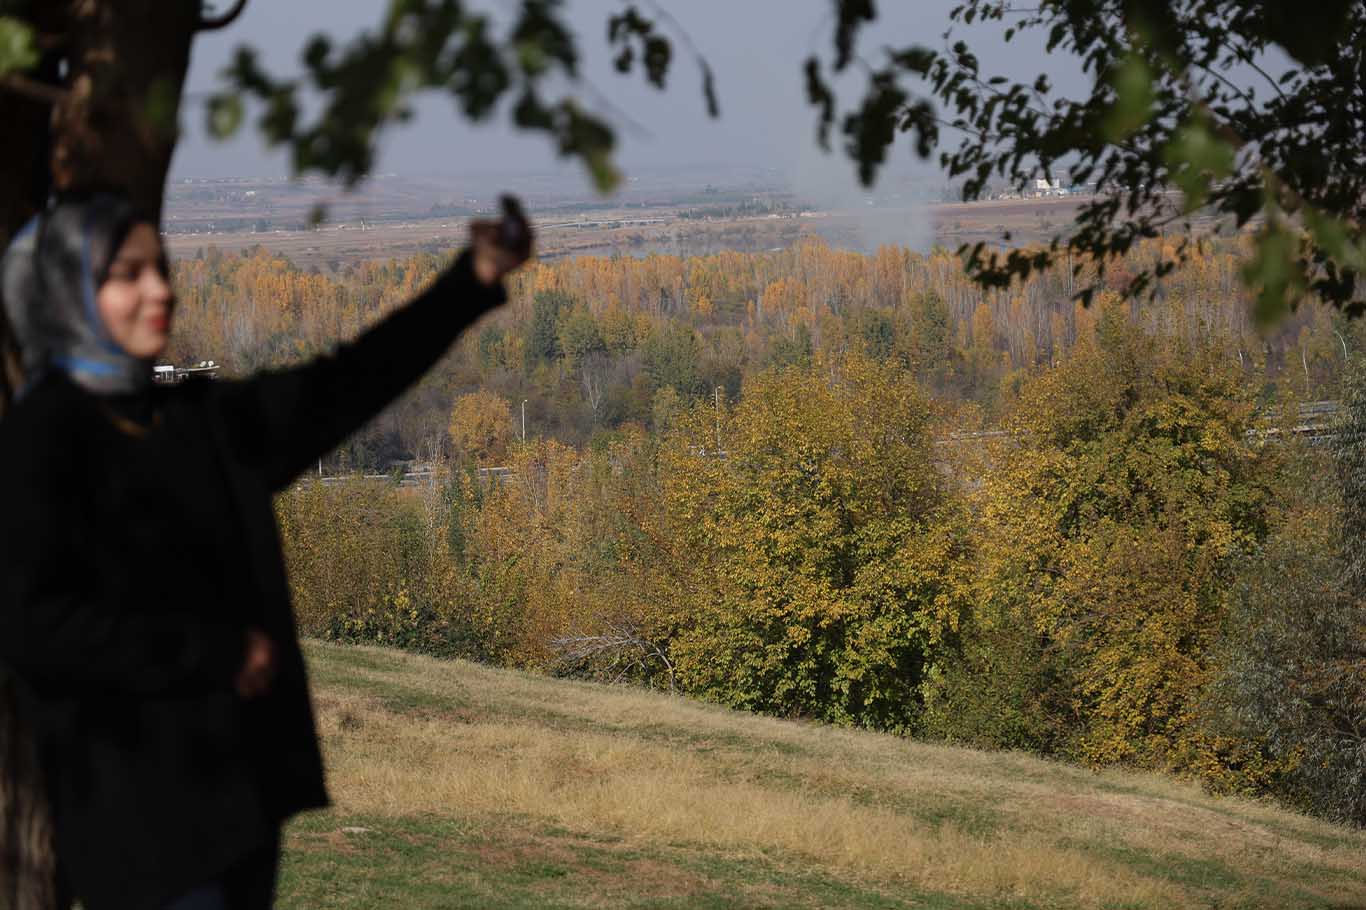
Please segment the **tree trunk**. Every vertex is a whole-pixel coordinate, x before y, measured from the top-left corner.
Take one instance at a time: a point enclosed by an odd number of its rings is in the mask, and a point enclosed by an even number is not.
[[[10,125],[8,141],[0,142],[0,172],[5,178],[0,184],[0,247],[8,244],[10,238],[41,206],[49,191],[48,162],[50,151],[50,106],[37,98],[0,88],[0,122]],[[3,414],[20,382],[19,355],[8,326],[3,307],[0,307],[0,418]],[[58,62],[56,53],[48,51],[34,80],[48,84],[56,79]],[[33,24],[41,34],[54,34],[58,21],[50,10]]]
[[[0,81],[0,122],[8,127],[0,156],[0,249],[44,203],[50,192],[110,190],[124,193],[155,222],[160,223],[165,178],[175,146],[180,95],[200,11],[199,0],[42,0],[28,19],[37,32],[44,58],[37,72]],[[45,806],[33,797],[43,789],[25,727],[15,713],[9,680],[0,672],[0,818],[6,823],[0,833],[0,894],[23,910],[54,910],[65,903],[53,889],[50,820]],[[21,381],[18,352],[0,307],[0,420],[5,414]]]
[[[0,186],[0,243],[7,244],[14,232],[41,207],[50,190],[65,194],[104,189],[124,193],[153,220],[160,222],[165,180],[176,142],[179,105],[192,39],[200,23],[200,4],[195,0],[67,0],[34,5],[48,8],[31,16],[46,51],[43,76],[58,89],[56,103],[44,103],[0,83],[0,121],[10,126],[8,141],[0,144],[0,171],[6,178]],[[0,315],[0,417],[8,405],[19,380],[13,343]]]

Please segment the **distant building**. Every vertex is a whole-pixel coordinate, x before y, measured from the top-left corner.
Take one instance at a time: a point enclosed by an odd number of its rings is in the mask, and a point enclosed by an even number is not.
[[[1033,195],[1036,197],[1065,195],[1070,191],[1062,186],[1060,178],[1050,178],[1045,176],[1035,178]]]
[[[176,385],[193,376],[200,376],[216,380],[220,366],[214,361],[202,361],[192,366],[186,367],[178,367],[172,364],[158,365],[153,366],[153,382],[162,385]]]

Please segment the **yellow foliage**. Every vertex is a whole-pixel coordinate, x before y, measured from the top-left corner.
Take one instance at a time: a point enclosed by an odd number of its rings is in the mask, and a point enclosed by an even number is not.
[[[450,436],[456,451],[464,454],[479,464],[491,464],[505,459],[513,433],[512,411],[509,402],[491,392],[480,390],[459,397],[452,408],[449,427]]]
[[[1211,648],[1223,616],[1231,556],[1254,544],[1263,527],[1267,490],[1257,454],[1245,436],[1252,407],[1223,351],[1192,351],[1157,343],[1108,310],[1095,328],[1097,342],[1025,386],[1009,425],[1019,436],[1000,452],[1000,466],[986,477],[978,496],[982,560],[975,584],[984,623],[1023,618],[1033,627],[1069,696],[1078,756],[1095,763],[1189,764],[1195,754],[1193,711],[1208,672]]]
[[[955,629],[960,605],[961,527],[945,499],[942,480],[931,465],[925,397],[901,373],[858,356],[757,377],[734,412],[724,416],[720,453],[711,442],[714,415],[702,408],[676,430],[661,456],[665,499],[675,533],[694,556],[686,563],[699,595],[674,647],[683,680],[695,690],[725,703],[787,714],[808,714],[839,722],[906,728],[914,716],[919,684],[944,637]]]

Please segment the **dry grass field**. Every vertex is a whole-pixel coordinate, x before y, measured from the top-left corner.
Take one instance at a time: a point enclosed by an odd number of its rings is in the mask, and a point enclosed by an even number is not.
[[[538,224],[538,252],[544,258],[584,255],[632,255],[659,252],[696,256],[724,249],[757,250],[789,245],[804,233],[817,233],[816,227],[827,228],[833,243],[848,229],[833,218],[827,226],[793,218],[777,219],[749,218],[715,222],[687,221],[673,217],[671,212],[652,211],[646,214],[610,212],[588,226],[550,216]],[[380,224],[362,229],[358,224],[327,224],[315,231],[275,231],[169,235],[167,241],[172,257],[185,258],[214,246],[224,253],[238,253],[259,245],[286,257],[302,268],[316,267],[324,271],[357,261],[399,258],[425,252],[451,252],[466,244],[468,232],[466,219],[452,218]]]
[[[1366,834],[1299,816],[1268,804],[1210,797],[1194,785],[1150,774],[1092,771],[1015,754],[992,754],[920,743],[877,734],[759,717],[640,690],[563,681],[373,648],[307,645],[335,808],[301,817],[288,830],[280,906],[290,908],[850,907],[855,908],[1366,908]]]
[[[552,212],[538,216],[539,253],[546,258],[586,255],[641,255],[656,252],[687,256],[711,254],[720,250],[759,251],[790,246],[804,236],[820,236],[835,246],[870,251],[883,242],[925,246],[935,242],[951,248],[980,241],[999,246],[1003,232],[1009,232],[1014,245],[1044,243],[1070,223],[1080,203],[1074,197],[934,205],[922,208],[834,211],[776,217],[761,215],[712,220],[686,220],[674,206],[609,210],[586,216],[565,217]],[[260,245],[290,258],[297,266],[327,270],[338,264],[457,249],[465,242],[467,230],[464,218],[422,218],[363,227],[357,222],[333,221],[313,230],[168,235],[167,243],[173,256],[184,258],[212,246],[227,254]]]

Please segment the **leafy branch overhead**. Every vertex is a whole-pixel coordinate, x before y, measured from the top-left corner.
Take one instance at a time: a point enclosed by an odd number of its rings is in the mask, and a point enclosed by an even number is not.
[[[1287,0],[1044,0],[1026,9],[997,0],[964,0],[951,12],[952,27],[998,26],[1007,41],[1038,39],[1046,50],[1079,60],[1090,85],[1078,98],[1060,95],[1045,75],[1021,82],[987,72],[969,44],[946,33],[942,48],[917,44],[888,48],[872,63],[859,56],[859,37],[880,15],[873,0],[833,0],[832,60],[810,57],[802,67],[808,99],[817,111],[817,140],[827,149],[837,123],[843,148],[866,185],[875,180],[899,134],[910,134],[916,154],[926,159],[936,152],[949,178],[961,179],[965,200],[983,199],[999,184],[1023,191],[1040,175],[1064,171],[1071,185],[1090,188],[1073,225],[1044,248],[997,253],[980,243],[961,251],[971,274],[985,287],[1004,287],[1068,254],[1080,276],[1081,263],[1093,259],[1103,267],[1077,295],[1088,304],[1105,279],[1103,266],[1147,239],[1177,229],[1186,234],[1170,256],[1129,274],[1128,294],[1151,293],[1176,264],[1200,252],[1188,229],[1196,215],[1257,237],[1243,277],[1257,292],[1255,314],[1267,323],[1312,294],[1356,316],[1365,305],[1356,285],[1366,254],[1362,228],[1366,167],[1360,147],[1365,10],[1359,0],[1335,0],[1293,5]],[[304,51],[307,79],[278,80],[265,75],[251,51],[243,49],[228,74],[230,89],[212,100],[208,112],[216,133],[229,133],[240,125],[244,96],[262,102],[261,126],[269,140],[291,145],[296,171],[317,171],[353,182],[369,171],[380,131],[411,116],[410,99],[424,88],[451,93],[463,114],[475,121],[488,119],[507,96],[515,125],[548,134],[562,155],[582,160],[602,190],[615,185],[613,125],[566,94],[553,97],[548,85],[580,84],[578,45],[557,0],[523,0],[505,32],[455,0],[394,0],[383,26],[338,51],[319,36]],[[626,5],[606,20],[615,69],[628,74],[639,64],[649,84],[663,89],[680,40],[698,61],[707,108],[714,117],[719,109],[712,69],[661,5]],[[867,88],[853,107],[843,110],[829,79],[857,64],[867,71]],[[310,124],[302,123],[299,95],[305,88],[322,96],[323,110]]]
[[[413,96],[426,90],[449,94],[462,115],[475,122],[488,120],[507,98],[513,125],[547,134],[561,156],[582,160],[599,190],[610,190],[620,178],[612,160],[616,132],[607,118],[584,108],[569,91],[557,95],[555,85],[582,85],[578,39],[563,20],[563,4],[556,0],[523,0],[505,27],[455,0],[393,0],[381,26],[338,49],[324,34],[315,35],[301,53],[307,76],[285,80],[267,74],[251,47],[241,47],[225,74],[228,88],[209,99],[207,112],[210,131],[218,137],[229,136],[241,126],[246,99],[261,103],[259,126],[269,142],[290,146],[295,172],[316,171],[354,184],[371,170],[380,133],[387,127],[411,119]],[[609,19],[608,30],[617,70],[628,74],[639,59],[649,84],[664,89],[672,61],[672,43],[652,20],[631,5]],[[699,55],[711,115],[718,115],[712,73]],[[301,97],[313,92],[323,100],[318,115],[306,123]]]
[[[831,0],[831,55],[803,59],[801,75],[817,121],[816,141],[828,149],[837,127],[841,146],[866,184],[873,183],[899,135],[908,133],[918,156],[935,156],[968,200],[983,199],[997,188],[1026,189],[1039,176],[1065,173],[1070,184],[1088,189],[1073,224],[1044,247],[1000,253],[979,244],[960,251],[977,282],[1002,288],[1065,255],[1078,271],[1091,260],[1103,267],[1077,294],[1086,303],[1105,282],[1104,267],[1145,238],[1186,229],[1197,217],[1256,237],[1243,277],[1257,291],[1255,313],[1269,322],[1306,297],[1317,297],[1355,316],[1366,308],[1358,283],[1365,261],[1366,154],[1359,137],[1366,131],[1366,4],[1358,0],[1039,0],[1018,8],[1003,0],[960,0],[941,43],[914,42],[862,57],[860,38],[880,17],[874,0]],[[383,22],[339,47],[321,33],[305,44],[300,75],[269,74],[251,47],[241,47],[206,109],[210,130],[221,137],[238,131],[252,106],[266,140],[290,148],[295,173],[317,172],[353,184],[370,172],[384,130],[413,116],[413,99],[422,92],[448,94],[463,117],[478,122],[504,113],[518,127],[546,135],[560,155],[580,160],[603,191],[617,183],[613,117],[578,100],[584,93],[601,98],[582,76],[580,37],[568,26],[563,0],[516,0],[491,15],[458,0],[390,0]],[[680,47],[696,60],[709,113],[719,112],[714,74],[689,37],[658,0],[639,0],[607,13],[605,26],[613,64],[623,74],[640,69],[649,85],[664,88]],[[44,104],[81,103],[64,85],[36,78],[44,46],[34,25],[45,6],[28,0],[0,0],[0,89]],[[993,73],[954,30],[985,28],[1079,62],[1087,84],[1075,97],[1059,93],[1044,74],[1021,82]],[[1152,293],[1177,262],[1201,254],[1192,232],[1169,255],[1126,275],[1129,294]],[[853,67],[866,73],[866,88],[851,106],[842,105],[831,80]],[[235,0],[224,14],[197,18],[199,30],[232,23],[246,0]],[[144,89],[167,81],[151,71],[132,80]],[[93,52],[77,71],[95,74],[104,57]],[[111,156],[91,153],[81,160],[99,163]]]
[[[988,73],[967,43],[945,33],[944,48],[890,48],[869,73],[862,104],[842,118],[847,152],[857,161],[864,183],[871,183],[897,133],[912,132],[922,158],[936,148],[949,176],[962,179],[964,200],[984,199],[996,181],[1019,192],[1041,175],[1064,171],[1072,185],[1094,188],[1069,233],[1058,235],[1047,249],[996,254],[981,244],[962,250],[969,269],[982,285],[1000,287],[1046,266],[1064,251],[1104,263],[1128,252],[1138,240],[1188,225],[1196,213],[1256,234],[1256,245],[1244,276],[1258,294],[1254,312],[1266,323],[1311,294],[1356,316],[1365,305],[1357,282],[1366,257],[1362,228],[1366,165],[1362,144],[1366,9],[1358,0],[1158,0],[1041,0],[1022,9],[998,0],[964,0],[950,14],[953,25],[998,24],[1006,41],[1039,40],[1048,53],[1062,52],[1079,60],[1090,87],[1080,99],[1060,96],[1045,75],[1024,83]],[[834,73],[855,62],[858,31],[877,18],[869,0],[835,0]],[[808,95],[818,114],[818,136],[827,137],[838,112],[818,58],[806,61]],[[1182,259],[1198,254],[1198,245],[1187,238],[1170,258],[1132,275],[1127,292],[1146,293]],[[1088,303],[1100,282],[1079,292]]]

